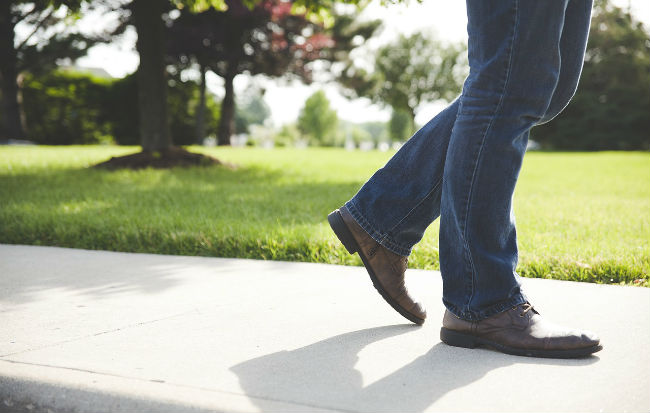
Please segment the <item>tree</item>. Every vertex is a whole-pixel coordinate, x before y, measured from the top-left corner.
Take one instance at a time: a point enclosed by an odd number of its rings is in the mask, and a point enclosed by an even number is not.
[[[346,139],[348,139],[356,145],[354,146],[358,146],[365,142],[371,142],[375,144],[373,138],[368,131],[360,127],[355,125],[348,130],[346,134]]]
[[[201,75],[201,85],[205,85],[205,73],[209,70],[223,78],[225,92],[223,101],[220,125],[218,131],[218,144],[228,145],[234,128],[235,100],[233,83],[236,76],[245,72],[252,75],[263,74],[270,76],[282,76],[289,73],[307,82],[311,81],[311,70],[310,63],[323,57],[323,51],[334,43],[324,32],[322,27],[310,21],[303,15],[296,15],[291,10],[291,3],[279,0],[262,0],[249,10],[241,0],[227,0],[228,9],[224,11],[209,9],[197,15],[183,11],[169,29],[172,34],[169,49],[170,55],[183,64],[194,62],[198,64]],[[204,134],[200,110],[197,119],[197,134]]]
[[[295,145],[299,141],[301,137],[300,132],[297,127],[295,123],[290,123],[282,126],[280,130],[276,134],[273,139],[275,146],[286,147]]]
[[[291,3],[284,2],[271,14],[274,19],[284,18],[297,23],[293,32],[296,36],[295,46],[289,47],[275,35],[277,31],[266,32],[267,42],[257,50],[251,43],[248,48],[241,45],[240,38],[246,34],[236,20],[243,16],[251,17],[251,7],[256,13],[269,12],[265,7],[259,8],[260,3],[268,5],[272,0],[173,0],[171,4],[166,0],[134,0],[125,8],[132,11],[131,15],[126,14],[125,24],[134,23],[138,36],[137,49],[140,56],[140,64],[138,68],[139,118],[143,153],[112,160],[100,165],[108,167],[122,166],[142,167],[149,163],[167,166],[171,161],[160,161],[161,157],[171,158],[178,157],[183,164],[188,159],[198,159],[194,155],[173,148],[170,137],[166,104],[166,72],[164,56],[167,49],[163,19],[170,7],[178,7],[188,20],[192,18],[188,12],[203,14],[216,35],[214,39],[204,37],[200,44],[213,47],[225,57],[209,64],[215,72],[224,76],[226,93],[221,106],[221,116],[218,136],[221,144],[228,144],[233,125],[234,111],[234,99],[233,78],[242,71],[240,63],[260,62],[266,64],[281,60],[287,51],[292,52],[296,49],[304,49],[302,56],[308,58],[319,49],[311,42],[297,43],[305,40],[300,28],[309,22],[303,18],[302,22],[291,17]],[[193,56],[194,51],[190,50],[184,57]],[[205,101],[203,90],[201,101]],[[192,20],[198,26],[199,22]],[[247,29],[251,26],[244,24]],[[254,74],[255,70],[248,69]]]
[[[138,38],[149,36],[148,40],[139,41],[140,66],[138,71],[143,73],[140,77],[142,84],[138,86],[142,91],[140,97],[140,123],[153,126],[141,126],[143,149],[142,156],[129,156],[129,159],[115,160],[114,165],[122,166],[130,163],[149,162],[171,152],[172,147],[166,130],[167,115],[163,105],[165,73],[159,51],[164,38],[158,28],[165,9],[162,4],[168,5],[167,0],[133,0],[127,8],[132,10]],[[320,42],[329,42],[326,36],[303,36],[307,33],[298,32],[291,47],[278,36],[277,30],[272,30],[269,41],[256,53],[256,48],[242,47],[232,49],[235,53],[229,53],[229,57],[246,56],[242,61],[272,62],[279,57],[298,51],[302,59],[292,61],[296,69],[304,70],[305,75],[310,73],[310,67],[300,63],[312,58],[323,46]],[[172,0],[172,5],[183,10],[199,13],[211,9],[229,11],[231,19],[247,14],[254,8],[272,0]],[[226,64],[221,65],[225,78],[225,97],[223,102],[219,129],[220,143],[227,144],[233,127],[234,101],[234,91],[232,81],[238,72],[232,60],[226,59]],[[324,0],[308,1],[298,0],[294,2],[278,2],[280,6],[272,14],[272,19],[285,18],[295,23],[301,23],[293,16],[292,9],[301,9],[310,16],[323,16],[333,9],[333,3]],[[227,38],[230,43],[236,42],[238,36]],[[271,29],[277,29],[277,22],[272,20]],[[151,146],[160,150],[154,150],[155,157],[151,157]],[[349,3],[356,4],[360,0],[348,0]],[[261,73],[251,69],[252,74]],[[309,20],[303,20],[303,24],[307,24]],[[111,160],[106,166],[111,166]],[[146,73],[153,75],[148,77]]]
[[[343,85],[351,89],[355,96],[365,96],[376,102],[391,106],[395,112],[407,112],[413,124],[416,110],[421,103],[442,99],[451,100],[459,93],[466,74],[464,47],[460,44],[440,45],[432,38],[419,32],[409,36],[400,35],[396,43],[384,46],[377,51],[374,63],[374,69],[371,73],[354,66],[348,67],[341,75],[340,80]]]
[[[176,0],[172,2],[168,0],[134,0],[123,8],[131,13],[123,13],[123,21],[118,30],[129,24],[134,24],[138,37],[136,47],[140,60],[137,72],[139,129],[142,149],[141,153],[114,158],[97,166],[109,168],[120,167],[138,168],[147,166],[166,167],[178,164],[217,162],[219,161],[204,155],[194,154],[173,147],[169,125],[167,94],[167,75],[165,58],[166,52],[164,14],[174,7],[186,8],[199,11],[213,6],[224,7],[224,3],[219,0]]]
[[[22,108],[28,125],[30,125],[29,139],[37,143],[51,145],[90,144],[113,142],[126,145],[136,145],[140,143],[138,112],[138,95],[136,73],[121,79],[112,79],[98,76],[82,70],[59,69],[42,74],[25,73],[22,89]],[[198,102],[198,86],[194,81],[181,79],[171,74],[167,88],[167,95],[170,128],[176,144],[183,145],[194,143],[193,138],[194,123],[192,119]],[[215,130],[218,122],[219,106],[213,99],[207,99],[206,121],[210,129]]]
[[[249,93],[236,105],[235,122],[235,133],[249,133],[249,125],[257,124],[262,125],[269,117],[271,113],[269,107],[264,100],[262,95],[258,93]]]
[[[113,81],[110,90],[102,102],[106,118],[110,120],[114,138],[119,144],[132,145],[137,145],[141,143],[139,131],[137,72],[122,79]],[[194,143],[194,130],[195,124],[193,120],[198,104],[199,94],[198,85],[192,80],[182,80],[178,74],[170,74],[167,87],[167,103],[170,129],[174,145],[189,145]],[[215,130],[218,122],[219,108],[214,99],[208,98],[207,100],[205,117],[208,128]]]
[[[336,111],[330,108],[330,103],[323,91],[319,90],[313,94],[307,99],[298,119],[298,127],[301,132],[306,135],[311,145],[332,146],[340,143],[337,134],[338,117]]]
[[[68,58],[75,59],[85,54],[87,49],[102,39],[54,29],[61,22],[80,9],[83,0],[57,0],[15,1],[3,0],[0,4],[0,90],[2,98],[2,113],[0,139],[25,138],[25,127],[22,120],[19,95],[20,84],[20,74],[26,72],[46,72],[55,66],[58,59]],[[16,44],[15,26],[22,24],[28,27],[28,35]]]
[[[415,128],[414,127],[413,119],[411,113],[398,109],[394,109],[392,112],[388,127],[391,140],[399,142],[406,140],[413,134]]]
[[[138,35],[136,46],[140,59],[139,67],[137,71],[141,145],[144,152],[151,152],[164,151],[172,145],[168,121],[166,83],[166,72],[164,58],[165,54],[163,13],[166,9],[166,3],[161,0],[136,0],[132,2],[135,27]]]
[[[578,91],[568,106],[555,120],[534,128],[531,133],[532,138],[547,148],[567,150],[648,150],[650,146],[650,67],[650,36],[641,23],[635,21],[629,13],[605,0],[599,0],[595,5],[583,70]]]

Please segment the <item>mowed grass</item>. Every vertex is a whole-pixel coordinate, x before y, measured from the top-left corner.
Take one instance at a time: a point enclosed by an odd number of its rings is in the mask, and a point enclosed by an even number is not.
[[[326,215],[350,198],[373,172],[387,161],[393,153],[346,151],[339,149],[280,149],[270,150],[246,148],[190,148],[238,165],[235,169],[220,167],[175,168],[171,170],[105,171],[88,167],[112,156],[134,152],[139,148],[87,146],[83,147],[0,147],[0,242],[122,251],[299,261],[360,265],[358,257],[348,255],[327,226]],[[515,205],[520,251],[519,274],[526,276],[606,283],[625,283],[647,286],[650,275],[650,157],[648,153],[527,153],[515,197]],[[438,269],[438,224],[436,220],[411,256],[410,266],[415,268]]]

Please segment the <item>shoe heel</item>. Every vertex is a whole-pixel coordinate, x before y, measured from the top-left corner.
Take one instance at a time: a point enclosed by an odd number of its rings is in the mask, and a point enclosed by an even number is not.
[[[441,341],[449,345],[459,347],[468,348],[472,349],[478,346],[479,344],[474,337],[461,333],[442,327],[440,331],[440,337]]]
[[[342,217],[338,209],[328,215],[328,221],[331,227],[335,234],[350,254],[354,254],[358,249],[357,244],[352,234],[349,230]]]

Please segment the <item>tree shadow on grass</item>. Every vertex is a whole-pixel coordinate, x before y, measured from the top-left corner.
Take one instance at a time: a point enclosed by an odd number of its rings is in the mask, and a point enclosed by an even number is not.
[[[324,223],[328,213],[351,197],[360,186],[362,182],[311,182],[293,178],[283,171],[254,167],[233,170],[218,167],[163,170],[137,172],[129,171],[107,172],[83,169],[60,170],[40,175],[0,176],[0,195],[6,195],[0,215],[0,225],[7,229],[0,236],[0,242],[64,246],[81,248],[164,253],[234,256],[232,250],[219,254],[220,240],[226,239],[235,249],[238,237],[256,240],[301,226],[312,226]],[[178,251],[179,244],[187,247]]]

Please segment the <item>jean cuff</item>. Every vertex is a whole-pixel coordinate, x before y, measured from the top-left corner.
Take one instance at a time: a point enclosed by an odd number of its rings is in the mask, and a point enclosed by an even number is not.
[[[451,313],[464,320],[471,321],[480,321],[489,317],[506,311],[521,304],[528,302],[527,298],[522,291],[512,297],[506,300],[479,311],[470,310],[469,308],[461,309],[449,302],[443,299],[443,302],[445,306]]]
[[[409,257],[413,247],[405,247],[394,241],[389,234],[379,231],[363,216],[354,202],[354,198],[345,204],[345,206],[355,220],[368,235],[381,245],[390,251],[401,256]]]

